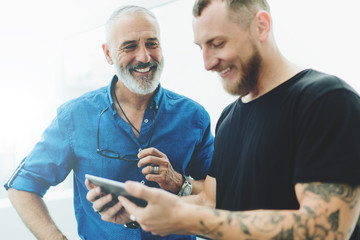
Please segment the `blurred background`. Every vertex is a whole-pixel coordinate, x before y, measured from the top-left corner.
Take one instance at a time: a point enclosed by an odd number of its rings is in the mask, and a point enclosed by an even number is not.
[[[187,96],[201,103],[210,112],[213,134],[216,122],[223,108],[236,99],[224,91],[216,74],[204,71],[201,52],[193,42],[191,10],[194,0],[106,0],[102,1],[88,0],[18,0],[10,1],[0,0],[0,185],[5,183],[21,160],[25,157],[40,138],[43,131],[55,116],[57,107],[61,104],[88,91],[109,84],[113,73],[112,66],[108,65],[103,55],[101,45],[104,40],[104,24],[114,9],[122,5],[132,4],[150,8],[159,19],[161,31],[161,42],[165,59],[165,67],[161,81],[164,87]],[[295,63],[339,76],[359,92],[360,88],[359,70],[360,66],[360,38],[358,12],[360,5],[359,0],[345,0],[340,2],[333,0],[269,0],[271,9],[276,40],[284,55]],[[49,191],[45,198],[49,206],[52,215],[59,226],[71,239],[78,239],[76,232],[76,224],[72,207],[72,180],[70,175],[65,182]],[[6,191],[0,186],[0,221],[1,239],[34,239],[18,217],[8,201]]]

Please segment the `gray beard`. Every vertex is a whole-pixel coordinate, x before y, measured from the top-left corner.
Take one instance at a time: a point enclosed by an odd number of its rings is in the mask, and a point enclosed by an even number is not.
[[[146,95],[155,91],[159,84],[162,71],[163,71],[164,61],[163,61],[157,65],[157,68],[153,74],[142,77],[138,80],[133,77],[128,69],[128,66],[126,70],[119,65],[115,58],[113,58],[114,66],[116,74],[117,75],[119,80],[123,82],[123,83],[129,90],[130,91],[136,94],[142,95]]]

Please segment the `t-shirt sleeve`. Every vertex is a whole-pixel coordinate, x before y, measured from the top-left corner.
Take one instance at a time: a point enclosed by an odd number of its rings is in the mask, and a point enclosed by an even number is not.
[[[360,176],[359,172],[360,166],[360,99],[358,95],[351,91],[342,89],[332,91],[320,97],[310,104],[306,106],[300,106],[302,113],[297,117],[296,134],[296,147],[294,167],[294,183],[301,182],[311,182],[315,181],[326,182],[332,182],[354,184],[360,184]]]
[[[213,160],[210,166],[208,171],[208,175],[214,178],[216,178],[216,171],[215,173],[216,166],[215,168],[216,163],[215,162],[217,161]]]
[[[221,168],[220,156],[217,155],[219,155],[219,151],[216,150],[217,143],[218,141],[222,142],[223,139],[220,139],[220,141],[218,137],[214,139],[214,152],[211,164],[208,171],[208,175],[214,178],[218,177],[217,176],[217,170]],[[217,133],[223,122],[225,118],[226,118],[234,104],[230,104],[223,110],[220,116],[216,125],[215,134],[217,137]],[[232,135],[230,135],[228,139],[225,141],[232,141]]]
[[[40,141],[35,146],[31,152],[20,164],[8,181],[4,186],[7,190],[10,187],[16,189],[35,193],[41,196],[43,196],[50,187],[56,185],[64,180],[72,168],[72,152],[70,144],[69,131],[70,129],[68,124],[66,111],[59,111],[57,116],[43,133]]]

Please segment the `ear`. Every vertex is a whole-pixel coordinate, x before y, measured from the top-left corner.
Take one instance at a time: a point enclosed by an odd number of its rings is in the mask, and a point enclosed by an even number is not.
[[[111,57],[110,52],[109,46],[105,43],[103,45],[102,43],[102,48],[106,59],[109,64],[112,65],[113,63],[113,61]]]
[[[258,38],[260,41],[264,41],[268,39],[270,35],[271,29],[271,25],[272,23],[271,18],[268,12],[264,11],[259,11],[255,16],[257,33],[258,37]]]

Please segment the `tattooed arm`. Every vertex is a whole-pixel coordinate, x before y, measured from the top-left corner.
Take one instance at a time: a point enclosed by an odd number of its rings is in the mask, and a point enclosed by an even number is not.
[[[192,228],[192,233],[198,231],[215,239],[305,239],[348,239],[353,231],[358,219],[360,207],[360,188],[347,185],[338,184],[316,183],[309,183],[305,184],[297,184],[295,188],[300,204],[299,210],[259,210],[239,212],[222,211],[213,209],[211,214],[209,209],[201,208],[197,208],[197,213],[193,212],[193,216],[198,216],[198,224],[196,229]]]
[[[119,198],[127,210],[132,213],[145,231],[150,231],[154,234],[160,235],[177,234],[203,234],[215,239],[339,239],[348,239],[356,224],[360,209],[360,187],[338,184],[316,183],[296,184],[295,189],[300,205],[299,210],[260,210],[237,212],[213,209],[190,204],[173,195],[158,189],[151,189],[135,183],[127,183],[126,188],[132,195],[146,199],[149,203],[146,208],[140,208],[123,198]]]

